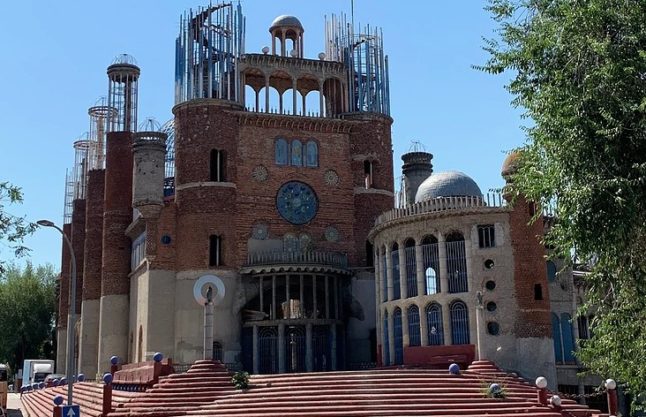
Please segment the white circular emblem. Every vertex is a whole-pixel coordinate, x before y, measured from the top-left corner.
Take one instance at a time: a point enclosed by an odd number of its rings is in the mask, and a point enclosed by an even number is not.
[[[207,301],[207,293],[210,287],[212,290],[212,296],[211,298],[214,305],[216,305],[224,299],[225,293],[225,287],[223,281],[218,277],[214,275],[203,275],[195,282],[193,290],[195,300],[199,305],[204,306]]]

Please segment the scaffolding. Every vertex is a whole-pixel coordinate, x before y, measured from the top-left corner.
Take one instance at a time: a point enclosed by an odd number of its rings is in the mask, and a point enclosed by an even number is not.
[[[363,31],[355,31],[354,25],[348,22],[345,13],[338,16],[332,15],[330,20],[326,19],[326,57],[330,60],[345,63],[347,70],[349,112],[369,112],[390,115],[390,108],[388,66],[388,57],[383,54],[383,33],[380,28],[365,26]]]
[[[90,119],[90,127],[88,139],[90,143],[88,159],[89,170],[96,169],[105,169],[105,164],[106,134],[110,121],[117,116],[117,110],[108,106],[106,97],[102,97],[97,100],[94,106],[90,107],[88,111]]]
[[[108,101],[108,107],[114,109],[115,113],[115,117],[111,118],[108,127],[108,131],[128,131],[132,132],[136,131],[137,123],[138,83],[138,78],[140,74],[140,70],[132,56],[126,54],[122,54],[115,58],[112,64],[108,67],[107,72],[109,78]]]
[[[244,52],[245,21],[240,3],[236,7],[231,3],[222,3],[198,8],[195,12],[191,9],[180,16],[180,33],[176,40],[175,93],[175,104],[194,99],[213,98],[241,102],[240,77],[237,61]]]
[[[88,133],[86,132],[77,140],[73,144],[75,155],[74,165],[72,170],[71,179],[73,183],[73,188],[72,193],[73,199],[84,199],[86,195],[87,180],[89,167],[88,158],[90,147],[90,142],[88,139]]]
[[[161,131],[167,135],[166,144],[165,169],[164,188],[164,196],[167,197],[174,195],[175,189],[175,149],[174,145],[175,141],[175,128],[174,119],[170,119],[161,127]]]
[[[64,209],[64,224],[70,224],[72,220],[73,205],[74,195],[74,182],[72,179],[72,175],[69,169],[66,169],[65,180],[65,186]]]

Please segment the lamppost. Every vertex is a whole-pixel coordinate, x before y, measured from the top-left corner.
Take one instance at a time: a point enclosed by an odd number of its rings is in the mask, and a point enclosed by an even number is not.
[[[73,393],[74,351],[75,328],[76,316],[75,308],[76,302],[76,259],[72,244],[68,237],[61,228],[56,225],[51,221],[47,220],[38,220],[36,223],[41,226],[54,228],[60,232],[69,249],[71,257],[71,276],[69,290],[69,303],[67,325],[67,339],[66,354],[67,358],[66,365],[67,393],[67,401],[68,405],[72,405]]]

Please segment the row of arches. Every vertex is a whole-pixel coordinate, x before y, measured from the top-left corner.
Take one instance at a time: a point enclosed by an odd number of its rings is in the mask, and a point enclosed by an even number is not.
[[[454,232],[447,235],[444,241],[440,243],[434,235],[425,236],[418,245],[412,237],[404,240],[402,248],[397,241],[381,248],[377,255],[380,259],[380,264],[379,278],[381,282],[381,298],[382,302],[414,297],[421,295],[430,295],[445,291],[452,293],[468,292],[468,286],[467,263],[464,236],[459,232]],[[446,287],[442,287],[442,276],[446,277]],[[440,259],[446,259],[446,265],[441,265]],[[418,265],[421,265],[421,277],[418,272]],[[403,286],[401,282],[402,276],[406,280]],[[388,291],[392,286],[392,296]],[[440,251],[446,256],[441,258]]]
[[[411,305],[406,310],[406,322],[408,338],[408,346],[435,345],[444,345],[445,341],[443,317],[441,305],[435,302],[430,302],[424,308],[425,321],[420,319],[420,308],[416,305]],[[396,307],[392,313],[392,332],[389,331],[390,323],[388,311],[383,311],[383,341],[384,365],[391,365],[390,340],[393,339],[394,356],[393,366],[403,364],[404,334],[402,315],[402,308]],[[470,339],[468,309],[465,303],[459,299],[449,304],[449,324],[451,345],[470,344]],[[426,335],[426,340],[422,340],[423,335]]]

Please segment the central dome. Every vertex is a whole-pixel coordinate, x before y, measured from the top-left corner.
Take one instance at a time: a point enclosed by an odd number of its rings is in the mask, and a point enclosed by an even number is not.
[[[269,30],[271,31],[275,28],[280,27],[287,27],[303,29],[303,27],[299,19],[294,16],[288,15],[283,15],[276,17],[273,21]]]
[[[482,193],[476,182],[464,173],[457,171],[447,171],[445,172],[435,173],[428,177],[419,187],[416,194],[415,203],[440,197],[452,197],[465,196],[482,197]]]

